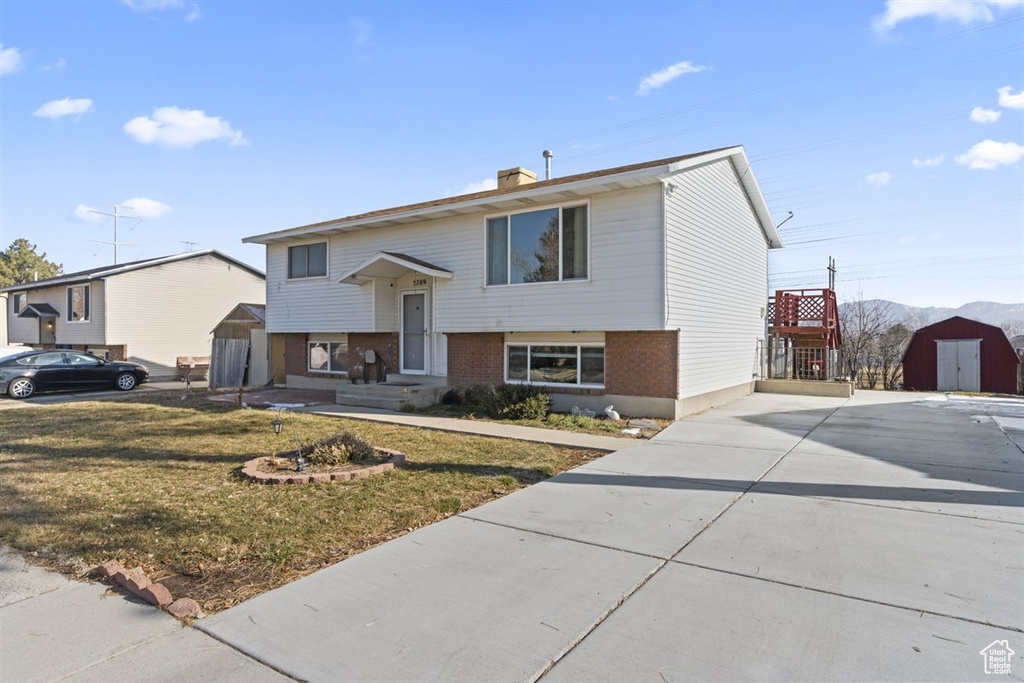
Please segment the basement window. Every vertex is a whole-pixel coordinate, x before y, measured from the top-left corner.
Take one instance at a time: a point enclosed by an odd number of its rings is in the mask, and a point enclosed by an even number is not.
[[[552,386],[604,387],[605,371],[604,345],[507,344],[506,349],[506,363],[505,382],[510,383],[527,383]]]
[[[577,280],[587,280],[589,247],[588,206],[576,206],[551,208],[488,218],[486,228],[486,271],[487,285],[498,285]]]
[[[325,277],[327,273],[327,242],[316,243],[289,247],[288,252],[288,279],[294,279],[312,277]]]
[[[348,347],[347,340],[340,341],[320,341],[308,343],[308,371],[315,372],[342,374],[347,373],[347,359]]]

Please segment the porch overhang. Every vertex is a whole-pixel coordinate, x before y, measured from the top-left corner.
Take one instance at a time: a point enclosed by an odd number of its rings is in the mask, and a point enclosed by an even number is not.
[[[343,284],[361,285],[371,281],[374,277],[397,278],[409,272],[415,272],[442,279],[452,279],[454,275],[451,271],[410,256],[398,253],[381,251],[355,268],[347,272],[338,281]]]
[[[50,305],[45,303],[37,303],[33,304],[27,304],[19,313],[17,317],[22,318],[47,318],[51,317],[55,318],[60,316],[60,313]]]

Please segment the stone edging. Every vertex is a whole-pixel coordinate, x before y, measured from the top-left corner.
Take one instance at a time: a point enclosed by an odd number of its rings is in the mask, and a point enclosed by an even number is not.
[[[357,469],[353,469],[335,472],[322,472],[318,473],[298,472],[269,473],[260,471],[260,465],[271,458],[268,456],[260,457],[248,461],[243,465],[241,473],[243,477],[258,483],[269,484],[294,484],[327,483],[334,481],[346,481],[380,475],[405,463],[406,457],[403,453],[390,449],[374,447],[376,453],[389,456],[389,460],[384,463]]]
[[[200,618],[204,616],[198,602],[190,598],[180,598],[175,600],[167,588],[162,584],[152,582],[140,568],[132,569],[125,569],[115,560],[110,560],[98,566],[94,571],[100,578],[112,580],[130,593],[184,621],[189,619]]]

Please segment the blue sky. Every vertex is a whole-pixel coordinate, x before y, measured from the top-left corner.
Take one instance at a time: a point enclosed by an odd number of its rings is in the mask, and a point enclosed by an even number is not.
[[[59,2],[2,0],[0,15],[0,249],[23,236],[70,272],[113,262],[113,238],[108,202],[143,220],[119,220],[120,262],[212,247],[263,268],[263,247],[240,244],[244,236],[490,187],[498,169],[521,165],[543,173],[542,149],[554,150],[553,171],[558,177],[742,143],[776,220],[788,248],[771,255],[772,287],[822,287],[829,255],[837,259],[839,298],[886,298],[912,305],[958,306],[975,300],[1024,303],[1024,1],[686,2],[333,3],[329,2]]]

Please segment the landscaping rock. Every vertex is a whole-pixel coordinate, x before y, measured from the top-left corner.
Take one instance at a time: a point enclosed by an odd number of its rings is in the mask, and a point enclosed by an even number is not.
[[[638,418],[640,419],[630,419],[628,422],[628,427],[633,428],[656,430],[656,431],[662,429],[659,423],[650,419]]]
[[[140,592],[139,597],[156,606],[163,608],[168,606],[173,602],[173,598],[169,590],[163,584],[157,583],[146,587]]]
[[[152,584],[151,580],[139,569],[126,570],[122,569],[114,577],[117,583],[134,594],[141,597],[142,590],[148,587]]]
[[[167,608],[168,613],[180,619],[191,618],[199,618],[203,616],[199,603],[190,598],[179,598],[169,605]]]

